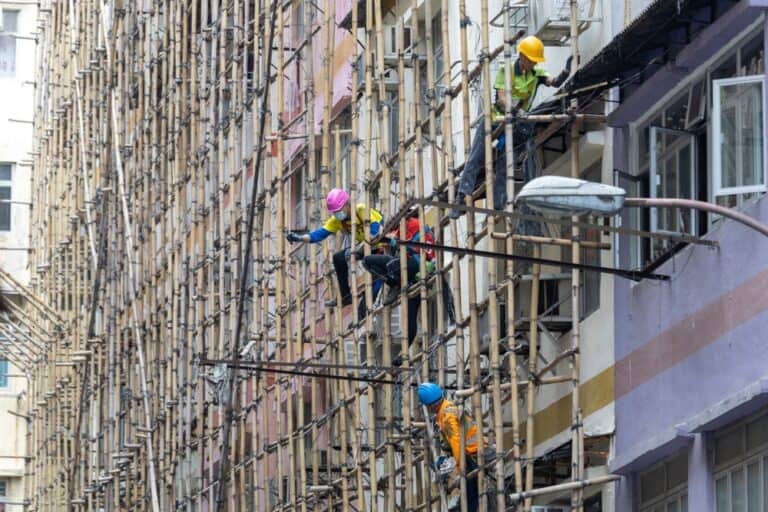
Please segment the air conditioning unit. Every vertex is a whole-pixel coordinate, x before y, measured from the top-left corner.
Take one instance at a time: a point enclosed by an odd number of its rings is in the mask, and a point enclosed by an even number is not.
[[[570,512],[571,508],[568,506],[564,506],[550,505],[544,506],[538,505],[534,505],[531,509],[532,512]]]
[[[531,22],[531,33],[537,36],[547,45],[563,45],[570,37],[570,0],[529,0],[529,7]],[[579,27],[582,28],[584,23],[600,20],[596,16],[601,0],[578,0],[578,19]]]
[[[385,64],[392,64],[396,65],[398,59],[397,30],[397,26],[388,26],[383,28],[384,52],[384,56]],[[412,44],[411,31],[411,27],[403,27],[403,46],[404,58],[408,60],[411,58]]]

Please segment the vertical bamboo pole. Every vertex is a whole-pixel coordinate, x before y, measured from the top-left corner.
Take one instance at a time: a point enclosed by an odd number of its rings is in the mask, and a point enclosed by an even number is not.
[[[407,162],[404,141],[406,137],[406,92],[404,47],[405,45],[403,20],[399,20],[396,27],[396,45],[398,53],[397,71],[398,77],[398,157],[399,164],[398,173],[398,197],[400,208],[407,200],[406,186],[407,182]],[[403,370],[407,376],[406,384],[402,389],[403,431],[408,432],[412,429],[411,416],[411,407],[412,395],[409,387],[412,382],[409,343],[408,337],[409,327],[408,313],[404,315],[403,310],[407,311],[407,270],[405,258],[405,247],[400,246],[400,262],[401,284],[400,304],[401,354]],[[413,443],[408,435],[403,443],[403,474],[404,494],[402,503],[407,511],[415,507],[414,484],[414,466]],[[405,220],[401,218],[399,234],[403,237],[405,229]]]
[[[581,274],[579,268],[572,268],[571,274],[571,289],[572,319],[571,334],[572,354],[571,359],[572,367],[571,420],[572,442],[571,450],[572,456],[571,481],[582,481],[584,472],[582,411],[580,405],[580,330],[580,298]],[[579,54],[578,0],[570,0],[570,32],[573,68],[574,72],[578,68]],[[579,157],[579,121],[575,120],[571,125],[571,176],[578,179],[581,173]],[[572,262],[578,264],[580,260],[580,233],[579,228],[575,223],[579,218],[574,215],[571,237]],[[583,489],[575,489],[572,493],[571,506],[577,512],[583,512]],[[578,100],[574,98],[571,102],[571,108],[576,112],[578,105]]]
[[[507,261],[506,266],[506,282],[507,334],[508,346],[513,349],[509,351],[511,408],[514,478],[517,492],[523,489],[523,476],[521,464],[520,417],[517,373],[518,369],[517,356],[514,349],[516,316],[515,311],[515,287],[516,281],[513,261]],[[507,202],[504,209],[510,210],[514,209],[515,189],[514,172],[516,156],[514,152],[514,125],[510,122],[513,106],[511,101],[507,101],[505,108],[505,129],[506,187]],[[512,68],[515,57],[511,31],[512,19],[512,0],[506,0],[505,5],[506,12],[504,16],[504,54],[505,98],[511,98],[512,80]],[[505,451],[497,446],[497,507],[503,507],[501,491],[505,480],[498,477],[503,473],[504,461],[498,459]],[[538,313],[538,306],[534,306],[533,298],[538,299],[538,292],[531,291],[531,331],[534,335],[538,332],[533,316]],[[533,264],[533,282],[538,290],[539,265]],[[510,236],[506,241],[506,252],[513,255],[514,241]],[[526,441],[529,448],[533,448],[533,435],[529,434]],[[494,391],[494,408],[498,416],[501,404],[496,405],[496,395]],[[528,418],[529,426],[532,430],[533,417],[529,413]],[[506,225],[508,231],[512,228],[511,221],[507,220]],[[529,392],[528,399],[529,405],[534,405]],[[532,339],[529,346],[538,346]],[[538,251],[538,247],[534,247],[534,251]],[[528,467],[533,468],[532,462]],[[528,391],[533,390],[530,385]]]

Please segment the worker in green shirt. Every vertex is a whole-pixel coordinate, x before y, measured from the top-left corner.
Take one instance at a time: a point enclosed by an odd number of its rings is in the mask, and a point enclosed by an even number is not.
[[[539,85],[559,87],[566,80],[570,73],[570,57],[567,62],[566,67],[556,78],[551,77],[548,72],[538,65],[544,61],[544,46],[541,40],[534,36],[528,36],[521,40],[517,46],[519,57],[513,65],[511,72],[511,97],[507,99],[505,69],[503,65],[498,71],[493,84],[496,96],[492,114],[492,130],[503,121],[508,101],[512,101],[512,110],[529,110],[531,106]],[[485,180],[485,139],[484,120],[481,116],[458,186],[455,203],[463,205],[466,197],[474,192],[477,184]],[[493,199],[494,209],[502,210],[506,202],[506,160],[504,156],[504,133],[496,140],[493,170],[494,174],[494,195]],[[533,124],[519,121],[515,123],[513,136],[516,150],[523,147],[533,137]],[[449,212],[449,216],[454,219],[460,217],[464,212],[454,208]],[[525,175],[525,182],[535,177]],[[533,174],[534,169],[524,174]]]

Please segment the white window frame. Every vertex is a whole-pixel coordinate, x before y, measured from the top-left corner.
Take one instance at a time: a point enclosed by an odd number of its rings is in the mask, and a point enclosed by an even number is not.
[[[766,158],[768,157],[767,144],[765,144],[766,132],[765,89],[765,75],[752,75],[747,76],[712,80],[712,87],[713,101],[711,121],[712,139],[711,149],[712,159],[711,165],[712,177],[712,197],[713,203],[719,196],[727,196],[763,192],[767,191],[768,181],[766,174]],[[722,155],[720,139],[721,127],[721,86],[760,84],[760,97],[763,102],[762,120],[763,124],[763,183],[758,185],[730,187],[722,187]]]
[[[714,478],[714,483],[715,509],[717,506],[717,483],[723,478],[727,478],[727,484],[728,506],[726,511],[721,511],[716,509],[716,512],[733,512],[733,476],[736,471],[742,471],[744,475],[744,498],[745,508],[748,507],[749,493],[747,489],[748,481],[748,467],[755,463],[759,464],[760,482],[759,486],[762,506],[768,505],[768,496],[766,492],[766,480],[768,472],[768,448],[763,447],[761,450],[754,452],[746,458],[734,464],[731,464],[715,473]]]

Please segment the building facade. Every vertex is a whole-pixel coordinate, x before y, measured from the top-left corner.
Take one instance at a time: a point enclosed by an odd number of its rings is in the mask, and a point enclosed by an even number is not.
[[[615,433],[611,471],[624,476],[617,486],[617,510],[640,512],[666,510],[717,512],[764,509],[768,504],[766,425],[766,366],[760,363],[768,350],[764,334],[768,317],[764,289],[768,243],[763,235],[736,222],[704,212],[684,209],[626,209],[622,214],[623,226],[694,237],[717,244],[707,246],[688,239],[667,240],[620,236],[614,240],[618,266],[650,269],[669,276],[669,282],[615,282]],[[619,86],[618,104],[607,121],[612,130],[615,180],[632,196],[675,197],[699,200],[735,208],[764,223],[768,220],[765,198],[766,171],[765,6],[759,2],[653,2],[604,51],[604,55],[626,54],[625,64],[602,63],[623,77],[635,76]]]
[[[33,3],[0,2],[0,180],[0,268],[14,277],[21,286],[28,286],[31,273],[29,266],[32,157],[33,147],[32,124],[35,95],[36,30],[37,8]],[[29,332],[12,313],[13,305],[23,308],[25,302],[22,290],[4,280],[0,292],[1,299],[0,316],[0,429],[3,433],[3,441],[0,445],[0,510],[13,511],[24,511],[27,438],[28,388],[32,358],[35,350],[23,336]]]

